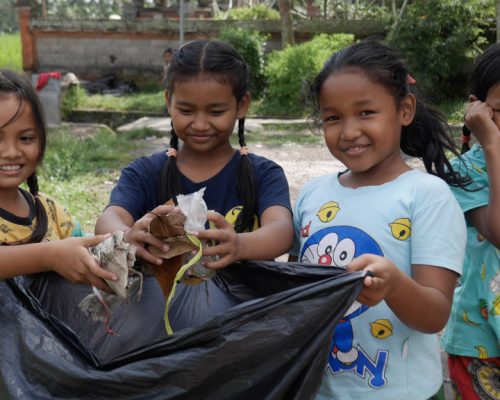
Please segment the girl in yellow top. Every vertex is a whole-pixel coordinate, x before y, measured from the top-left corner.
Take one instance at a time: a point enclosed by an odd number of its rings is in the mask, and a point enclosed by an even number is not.
[[[36,172],[36,168],[42,161],[46,145],[46,132],[42,106],[29,80],[20,75],[8,70],[0,70],[0,245],[0,279],[21,275],[53,270],[72,282],[88,283],[107,291],[107,286],[102,279],[117,279],[114,275],[101,268],[87,249],[103,240],[103,236],[87,238],[71,236],[81,235],[78,223],[62,206],[46,195],[39,193]],[[20,187],[26,181],[29,192]]]

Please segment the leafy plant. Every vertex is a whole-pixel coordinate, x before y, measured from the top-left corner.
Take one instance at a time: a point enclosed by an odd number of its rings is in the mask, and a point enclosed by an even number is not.
[[[470,63],[476,56],[487,42],[485,31],[494,16],[493,2],[486,0],[473,0],[465,2],[457,0],[439,0],[433,1],[415,0],[408,7],[406,13],[400,22],[391,32],[388,39],[389,44],[399,49],[406,58],[413,74],[417,79],[418,85],[428,95],[437,100],[463,93],[467,77],[467,70]]]
[[[250,84],[251,93],[254,98],[259,98],[262,94],[266,83],[264,73],[264,49],[267,37],[257,32],[240,29],[228,29],[221,31],[218,39],[233,46],[238,51],[249,66]]]
[[[7,68],[18,72],[22,72],[22,60],[21,53],[22,55],[20,35],[18,34],[0,34],[0,68]]]
[[[271,8],[265,4],[258,4],[251,7],[243,7],[233,8],[227,11],[218,14],[215,19],[236,20],[279,20],[280,16],[279,11]]]
[[[321,34],[314,37],[311,41],[295,46],[290,46],[280,51],[276,51],[270,54],[265,71],[268,85],[261,108],[267,109],[272,114],[294,116],[303,114],[301,98],[301,91],[304,80],[312,80],[321,69],[324,63],[332,53],[354,42],[354,36],[350,34],[341,34],[333,35]]]

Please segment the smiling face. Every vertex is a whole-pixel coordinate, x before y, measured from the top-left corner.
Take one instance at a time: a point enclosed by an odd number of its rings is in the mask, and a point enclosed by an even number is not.
[[[7,94],[0,98],[1,105],[0,118],[0,192],[17,191],[18,186],[22,183],[26,181],[29,176],[33,174],[40,160],[41,149],[40,134],[36,126],[31,106],[26,100],[20,103],[20,99],[14,94]],[[12,121],[17,112],[18,114]]]
[[[212,154],[225,151],[232,150],[229,140],[234,128],[236,120],[245,117],[251,99],[248,92],[238,104],[230,85],[222,83],[208,76],[202,76],[185,82],[175,84],[173,93],[167,96],[167,104],[176,134],[183,142],[184,151]]]
[[[408,169],[401,156],[400,149],[401,127],[410,124],[413,118],[415,102],[413,95],[407,96],[398,106],[395,99],[385,87],[375,82],[359,68],[347,68],[329,76],[322,85],[319,98],[319,102],[324,135],[326,144],[333,156],[342,162],[350,171],[343,179],[348,179],[361,185],[380,184],[393,179]]]

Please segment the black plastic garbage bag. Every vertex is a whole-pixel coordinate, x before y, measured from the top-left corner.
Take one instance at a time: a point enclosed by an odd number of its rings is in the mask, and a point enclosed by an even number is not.
[[[82,318],[80,309],[74,307],[89,290],[85,286],[69,284],[54,274],[46,274],[36,279],[20,277],[0,282],[0,399],[236,399],[296,399],[304,400],[314,397],[324,370],[334,327],[361,290],[363,272],[347,274],[341,269],[296,263],[247,262],[235,264],[221,271],[209,283],[196,286],[180,285],[170,314],[172,326],[194,323],[166,336],[163,323],[164,301],[154,279],[146,279],[144,296],[140,303],[124,306],[113,314],[111,326],[120,336],[106,335],[102,324]],[[200,313],[205,314],[200,323],[196,315]],[[210,302],[209,307],[199,302]]]

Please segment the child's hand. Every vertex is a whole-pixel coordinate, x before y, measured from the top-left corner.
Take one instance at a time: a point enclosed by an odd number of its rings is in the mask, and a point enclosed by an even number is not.
[[[207,215],[207,219],[215,224],[217,229],[210,229],[198,232],[196,235],[199,239],[207,241],[208,246],[203,248],[203,256],[209,256],[207,257],[217,256],[220,258],[216,261],[208,261],[204,262],[204,265],[209,268],[217,269],[225,267],[238,260],[238,256],[240,251],[239,246],[239,241],[238,236],[233,227],[221,214],[210,210]]]
[[[361,303],[371,306],[373,306],[393,295],[396,289],[402,273],[391,261],[386,258],[377,255],[369,254],[365,254],[355,258],[348,266],[346,270],[350,272],[362,270],[369,271],[374,275],[364,277],[364,286],[357,300]]]
[[[171,212],[181,212],[173,206],[162,205],[157,207],[150,212],[146,213],[143,217],[136,221],[132,227],[125,232],[124,237],[127,242],[131,243],[137,247],[136,257],[145,261],[150,264],[162,265],[163,260],[155,256],[146,250],[145,246],[147,245],[155,247],[161,251],[166,252],[169,250],[169,246],[148,232],[151,220],[157,215],[165,215]]]
[[[467,107],[465,119],[465,124],[475,135],[482,146],[485,147],[491,144],[496,145],[500,140],[500,131],[493,120],[494,114],[493,110],[484,102],[477,100],[476,96],[470,95],[470,102]]]
[[[106,284],[102,279],[115,280],[118,278],[114,274],[102,268],[89,250],[89,247],[95,246],[110,236],[111,235],[100,235],[92,237],[72,237],[61,240],[50,242],[50,251],[48,251],[48,262],[52,269],[66,279],[73,283],[80,283],[92,285],[104,291],[111,292],[110,288]]]

